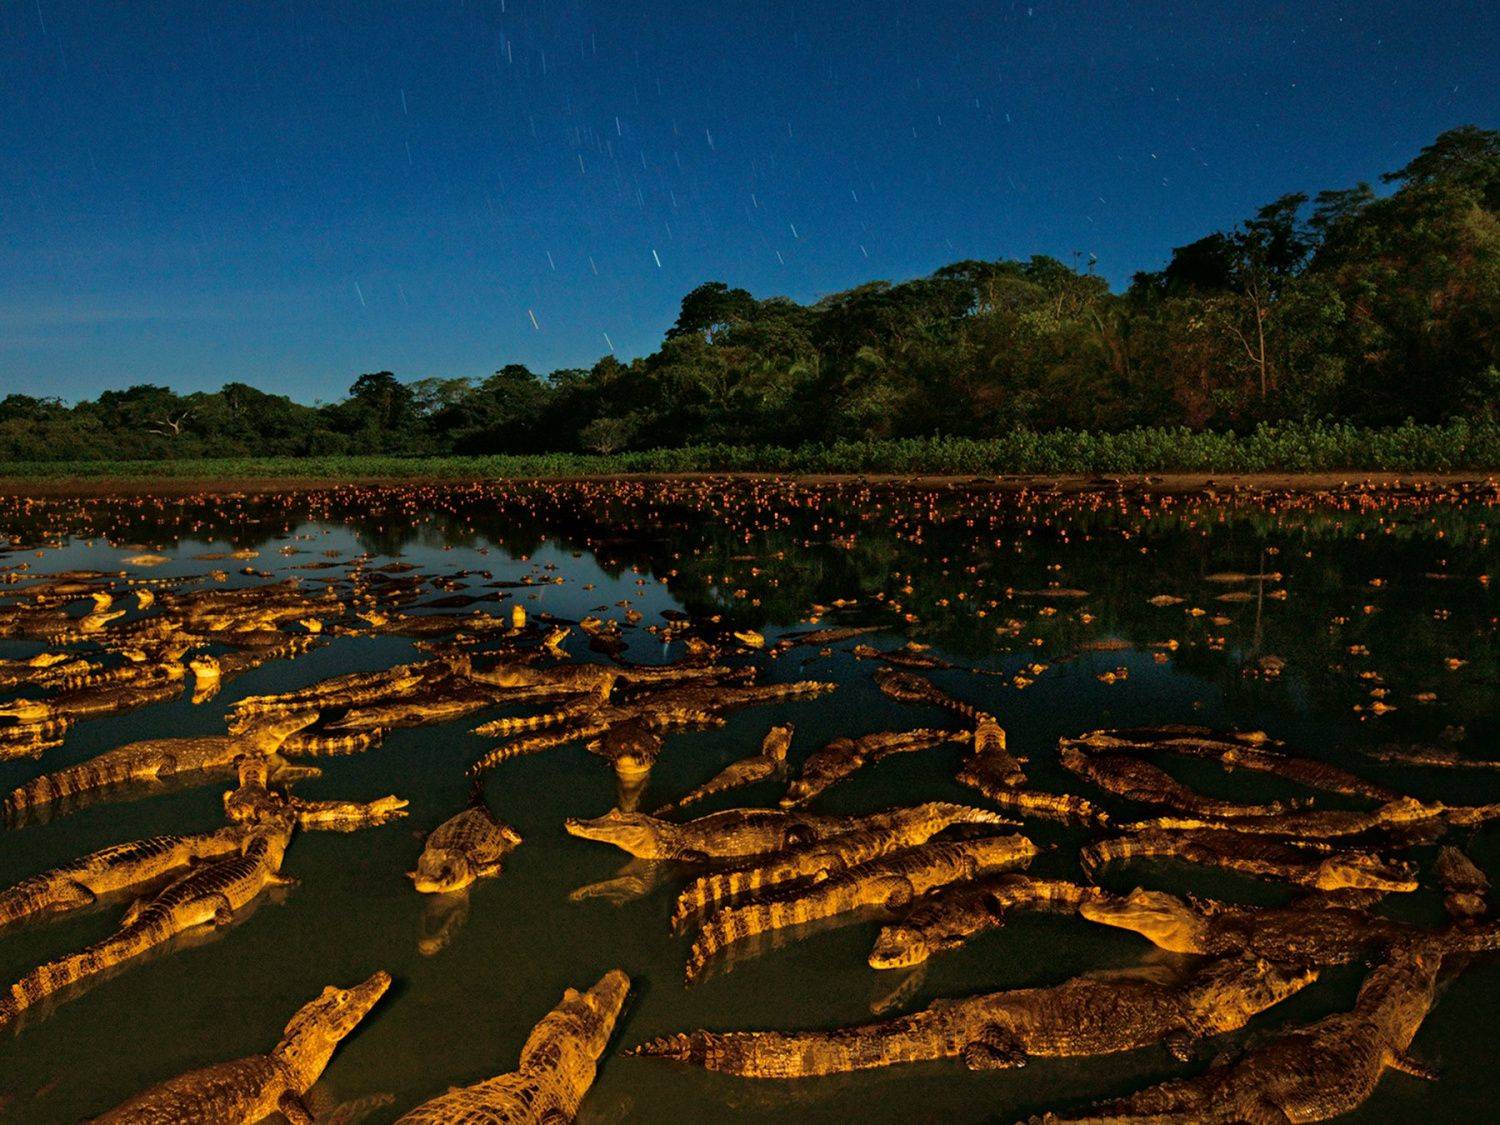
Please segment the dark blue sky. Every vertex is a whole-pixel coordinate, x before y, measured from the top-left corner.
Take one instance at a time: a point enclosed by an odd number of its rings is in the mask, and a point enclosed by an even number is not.
[[[1161,264],[1172,246],[1233,223],[1284,191],[1345,186],[1399,166],[1445,127],[1500,120],[1494,65],[1500,10],[1495,3],[963,3],[506,0],[489,3],[0,1],[0,390],[77,397],[143,380],[192,391],[239,379],[307,401],[337,398],[360,371],[480,376],[515,360],[541,370],[651,351],[689,288],[710,278],[806,300],[868,279],[913,277],[957,258],[1093,253],[1111,281]]]

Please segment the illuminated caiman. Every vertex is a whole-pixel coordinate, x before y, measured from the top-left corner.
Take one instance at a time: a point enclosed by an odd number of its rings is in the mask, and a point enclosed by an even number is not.
[[[77,689],[38,700],[16,699],[0,707],[0,715],[12,715],[23,721],[62,720],[73,721],[127,712],[170,699],[181,694],[185,680],[185,667],[178,663],[167,663],[151,667],[149,673],[127,683]]]
[[[713,860],[740,860],[779,852],[793,845],[829,839],[845,833],[915,822],[925,823],[944,809],[956,809],[954,823],[985,823],[995,815],[988,811],[936,801],[909,807],[899,807],[861,816],[835,816],[766,809],[728,809],[679,824],[642,814],[614,810],[596,819],[566,819],[565,828],[570,835],[613,845],[640,859],[701,863]]]
[[[995,814],[956,805],[935,803],[918,807],[925,812],[890,824],[841,834],[828,839],[795,846],[747,866],[700,876],[687,886],[677,900],[672,920],[674,929],[722,904],[733,902],[792,882],[822,879],[885,855],[921,844],[957,824],[999,826],[1013,823]]]
[[[243,758],[238,763],[239,787],[224,794],[223,803],[226,817],[235,823],[247,825],[274,824],[288,818],[302,829],[348,832],[381,825],[405,816],[408,803],[405,799],[390,795],[367,802],[332,800],[305,800],[270,787],[271,764],[267,759]]]
[[[1031,841],[1018,834],[922,845],[880,857],[841,872],[811,886],[791,888],[719,910],[706,921],[690,951],[685,972],[689,983],[698,978],[715,955],[735,944],[761,934],[851,913],[867,907],[901,908],[935,887],[961,880],[975,878],[1026,865],[1039,851]]]
[[[1164,984],[1152,979],[1076,977],[1056,986],[1005,991],[959,999],[942,999],[917,1012],[876,1023],[821,1032],[695,1032],[662,1037],[627,1051],[628,1055],[668,1058],[747,1078],[791,1079],[957,1057],[973,1070],[1024,1066],[1031,1057],[1097,1056],[1164,1044],[1179,1058],[1189,1055],[1193,1040],[1238,1029],[1254,1016],[1307,986],[1317,974],[1238,957],[1209,963],[1181,984]]]
[[[1008,750],[1005,732],[993,715],[950,695],[923,677],[914,673],[882,668],[874,677],[882,693],[903,702],[941,707],[968,720],[974,725],[972,755],[963,770],[974,779],[964,783],[1014,789],[1024,784],[1026,777],[1019,762]]]
[[[1299,784],[1337,794],[1384,802],[1398,798],[1398,793],[1326,762],[1289,754],[1284,747],[1261,732],[1218,732],[1197,726],[1167,726],[1155,728],[1096,730],[1061,742],[1088,754],[1109,753],[1136,754],[1162,752],[1216,761],[1227,769],[1247,769],[1271,774]]]
[[[163,944],[178,935],[210,924],[225,924],[269,887],[293,882],[278,873],[291,831],[289,820],[257,832],[241,854],[209,863],[190,872],[148,901],[130,910],[116,933],[80,951],[46,963],[29,972],[0,995],[0,1028],[13,1024],[25,1010],[36,1006],[69,986],[108,971]]]
[[[480,799],[463,811],[443,822],[427,837],[415,870],[409,873],[418,892],[429,894],[444,894],[461,890],[480,878],[493,877],[501,873],[503,859],[522,843],[522,838],[513,828],[497,819]]]
[[[337,1047],[369,1013],[391,985],[391,976],[382,970],[349,990],[330,986],[293,1016],[272,1051],[192,1071],[155,1086],[94,1120],[101,1125],[189,1125],[206,1122],[258,1122],[278,1113],[294,1125],[310,1125],[315,1119],[304,1098],[322,1074]]]
[[[48,871],[25,879],[0,893],[0,928],[35,917],[88,907],[102,896],[144,888],[193,864],[239,854],[251,838],[244,828],[234,826],[207,833],[191,835],[163,835],[110,846]]]
[[[1095,887],[1054,879],[1037,878],[1020,874],[1005,874],[981,880],[961,882],[941,887],[918,900],[902,919],[882,928],[867,960],[870,966],[877,969],[908,968],[923,962],[936,953],[957,948],[976,934],[1003,926],[1009,914],[1026,910],[1076,914],[1081,906],[1105,895]]]
[[[1223,830],[1201,830],[1177,832],[1141,832],[1088,845],[1079,854],[1085,872],[1091,876],[1107,863],[1140,858],[1163,857],[1194,864],[1216,866],[1258,877],[1276,879],[1329,891],[1351,888],[1406,892],[1416,890],[1417,883],[1410,865],[1389,861],[1371,852],[1335,849],[1308,841],[1292,842]]]
[[[1273,816],[1283,811],[1280,804],[1256,806],[1215,799],[1196,792],[1153,764],[1128,755],[1108,753],[1085,753],[1070,744],[1060,746],[1060,760],[1064,768],[1104,790],[1124,798],[1144,804],[1161,806],[1206,817],[1233,818],[1244,816]]]
[[[708,781],[692,790],[677,800],[657,809],[653,815],[659,816],[699,802],[711,796],[748,786],[777,775],[784,769],[794,729],[791,724],[772,727],[765,737],[757,753],[731,763]]]
[[[130,783],[146,783],[196,773],[211,775],[227,774],[241,757],[266,758],[277,751],[290,735],[314,721],[316,713],[306,712],[272,718],[238,735],[150,739],[126,744],[72,766],[36,778],[12,791],[3,801],[3,812],[8,820],[52,803],[72,799]]]
[[[1168,816],[1131,823],[1131,830],[1188,830],[1208,828],[1226,828],[1235,831],[1310,839],[1329,839],[1383,830],[1413,836],[1445,832],[1449,827],[1472,827],[1500,817],[1500,804],[1473,806],[1451,806],[1436,802],[1424,802],[1412,797],[1400,797],[1372,810],[1296,810],[1269,816],[1236,817],[1229,823],[1212,818],[1185,816]]]
[[[598,1059],[606,1048],[629,992],[630,980],[621,970],[612,970],[584,993],[568,988],[561,1002],[536,1025],[523,1045],[517,1070],[467,1087],[453,1089],[403,1115],[396,1125],[565,1125],[575,1119],[580,1105],[596,1077]]]
[[[856,737],[838,737],[811,754],[804,762],[800,776],[792,782],[780,803],[785,809],[805,804],[865,766],[897,754],[927,750],[951,741],[968,741],[970,733],[930,728],[918,728],[910,730],[877,732]]]
[[[1336,1013],[1309,1025],[1285,1031],[1228,1064],[1212,1067],[1200,1076],[1163,1083],[1076,1114],[1048,1115],[1040,1120],[1143,1125],[1196,1125],[1200,1123],[1314,1122],[1328,1120],[1358,1108],[1371,1096],[1387,1068],[1434,1079],[1433,1072],[1405,1054],[1432,1006],[1442,953],[1429,943],[1413,942],[1394,947],[1366,979],[1351,1011]]]

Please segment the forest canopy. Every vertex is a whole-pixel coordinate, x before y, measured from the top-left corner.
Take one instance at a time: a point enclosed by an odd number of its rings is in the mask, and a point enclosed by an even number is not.
[[[1018,430],[1082,429],[1107,433],[1146,425],[1242,431],[1262,423],[1336,421],[1363,426],[1496,420],[1500,383],[1500,132],[1465,126],[1444,133],[1405,166],[1384,176],[1385,194],[1368,185],[1276,198],[1235,227],[1175,248],[1165,266],[1116,292],[1089,267],[1050,258],[955,262],[926,277],[895,283],[875,280],[808,304],[708,281],[683,297],[680,315],[655,352],[626,363],[607,355],[591,367],[539,373],[508,363],[485,379],[431,378],[403,381],[387,370],[358,376],[342,401],[313,407],[233,381],[216,392],[185,394],[146,382],[75,404],[13,393],[0,400],[0,459],[15,461],[364,454],[608,453],[692,444],[781,445],[931,436],[989,437]]]

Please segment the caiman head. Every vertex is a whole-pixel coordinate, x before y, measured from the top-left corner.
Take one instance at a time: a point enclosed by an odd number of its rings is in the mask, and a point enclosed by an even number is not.
[[[219,661],[211,655],[201,654],[195,656],[188,661],[188,666],[194,676],[192,702],[197,703],[205,702],[219,692],[221,684],[221,667]]]
[[[585,839],[611,844],[636,857],[650,859],[670,858],[671,845],[670,836],[675,826],[642,813],[622,811],[616,808],[600,817],[589,819],[570,818],[565,821],[565,829],[569,834]]]
[[[1204,917],[1188,903],[1170,894],[1137,888],[1125,897],[1106,895],[1083,901],[1078,910],[1082,917],[1101,924],[1137,931],[1161,948],[1176,953],[1200,953],[1205,951],[1208,924]]]
[[[911,967],[926,961],[935,951],[934,944],[923,933],[919,927],[896,923],[882,928],[867,959],[869,966],[875,969],[895,969]]]
[[[773,727],[768,732],[762,745],[761,752],[762,756],[778,763],[785,763],[793,734],[793,725],[787,724]]]
[[[1418,885],[1411,865],[1391,862],[1371,853],[1353,851],[1329,856],[1318,866],[1314,884],[1319,890],[1361,889],[1380,890],[1390,892],[1408,892],[1416,890]]]
[[[581,993],[572,988],[566,989],[558,1011],[578,1024],[573,1030],[580,1037],[584,1050],[596,1060],[607,1046],[630,989],[630,979],[623,971],[616,969],[608,972],[592,987]]]
[[[316,709],[282,714],[256,722],[244,733],[243,738],[255,752],[265,755],[273,754],[293,734],[313,724],[320,717]]]
[[[1318,978],[1317,968],[1296,968],[1251,958],[1227,958],[1208,965],[1188,982],[1186,989],[1193,1016],[1193,1030],[1200,1035],[1210,1035],[1240,1028],[1252,1017],[1296,993]]]
[[[318,997],[302,1007],[287,1024],[281,1040],[271,1053],[288,1065],[303,1084],[304,1092],[320,1076],[338,1045],[368,1014],[389,988],[392,977],[382,969],[363,982],[348,989],[329,986]]]

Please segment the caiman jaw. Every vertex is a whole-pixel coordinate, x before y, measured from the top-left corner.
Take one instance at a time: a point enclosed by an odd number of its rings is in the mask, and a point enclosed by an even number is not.
[[[920,934],[904,926],[895,925],[885,928],[868,957],[869,967],[876,969],[893,969],[906,968],[920,963],[930,956],[928,944]]]

